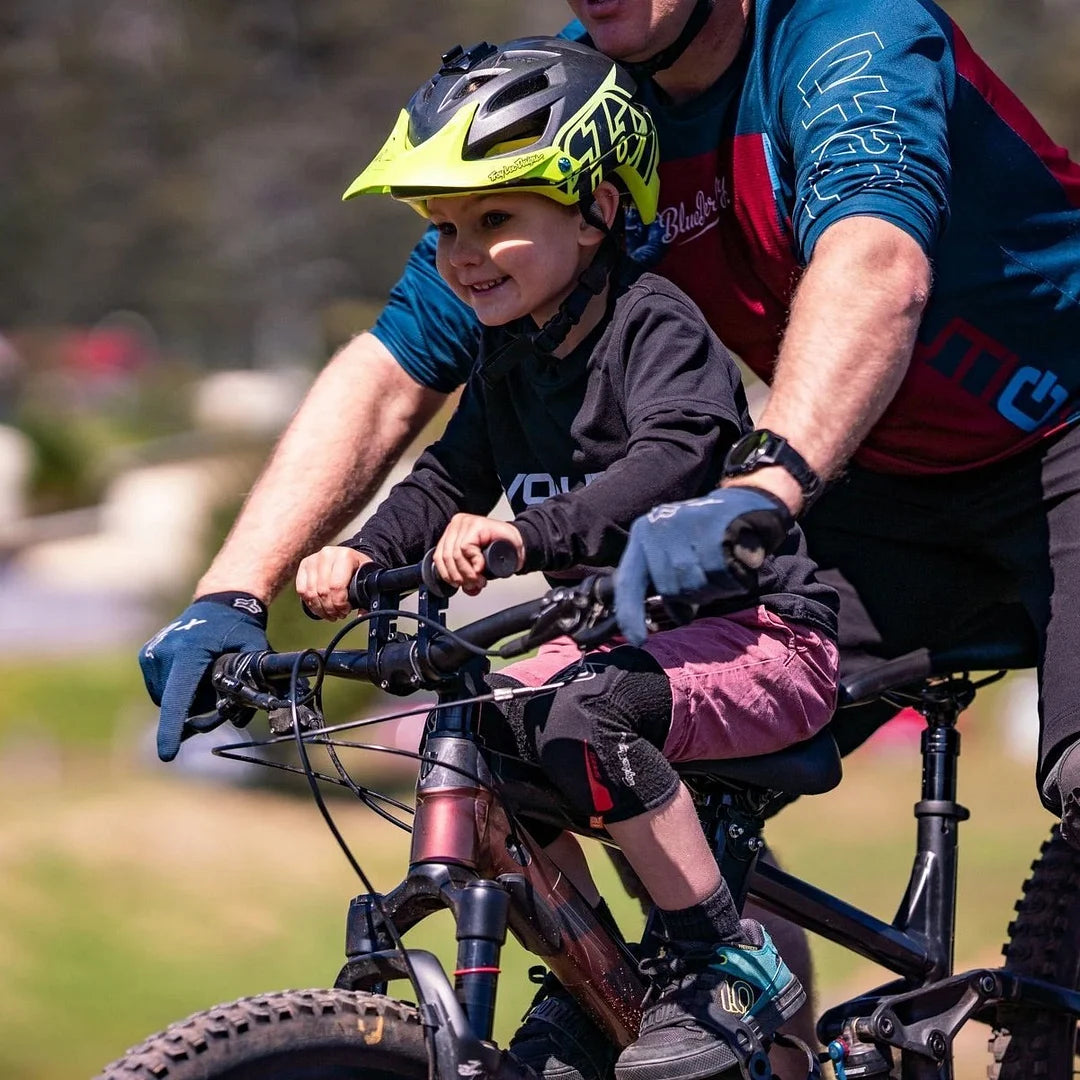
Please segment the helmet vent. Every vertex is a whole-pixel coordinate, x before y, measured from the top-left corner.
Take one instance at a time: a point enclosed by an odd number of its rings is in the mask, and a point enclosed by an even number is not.
[[[498,76],[493,73],[491,74],[482,74],[473,76],[466,80],[462,80],[449,100],[454,101],[458,101],[463,99],[476,92],[493,79]]]
[[[530,96],[542,93],[548,89],[550,85],[546,72],[539,71],[517,80],[494,97],[489,104],[489,109],[493,111],[507,107]]]

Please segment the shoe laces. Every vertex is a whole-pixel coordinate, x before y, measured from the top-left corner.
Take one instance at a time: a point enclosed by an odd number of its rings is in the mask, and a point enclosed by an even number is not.
[[[717,985],[728,980],[728,975],[720,968],[725,962],[724,954],[718,952],[715,946],[707,943],[668,944],[663,953],[641,960],[638,966],[641,973],[650,981],[643,1004],[647,1006],[664,997],[677,997],[681,1000],[710,1000]]]

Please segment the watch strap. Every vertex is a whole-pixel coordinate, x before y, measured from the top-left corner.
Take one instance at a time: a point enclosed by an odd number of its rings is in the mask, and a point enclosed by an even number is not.
[[[758,428],[738,440],[728,452],[722,471],[722,477],[743,476],[763,468],[779,466],[789,473],[798,484],[807,505],[817,498],[823,487],[823,480],[799,452],[794,449],[783,437],[768,429]]]

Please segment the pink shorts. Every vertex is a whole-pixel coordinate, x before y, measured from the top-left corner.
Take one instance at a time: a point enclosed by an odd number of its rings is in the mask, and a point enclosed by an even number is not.
[[[675,762],[755,756],[772,752],[809,738],[828,722],[835,708],[838,658],[836,643],[805,625],[787,622],[761,605],[721,617],[701,618],[685,626],[653,634],[643,647],[667,673],[672,689],[672,721],[663,750],[664,757]],[[536,656],[505,667],[500,672],[528,686],[539,686],[581,657],[580,648],[569,638],[558,638],[540,647]],[[617,641],[595,651],[607,651],[621,644]]]

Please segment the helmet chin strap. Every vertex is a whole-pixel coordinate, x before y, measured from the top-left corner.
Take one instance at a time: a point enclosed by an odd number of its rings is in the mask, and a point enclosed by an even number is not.
[[[648,80],[660,71],[667,69],[678,60],[706,23],[714,8],[715,0],[698,0],[679,36],[673,43],[644,61],[636,62],[621,61],[622,66],[640,83]]]

